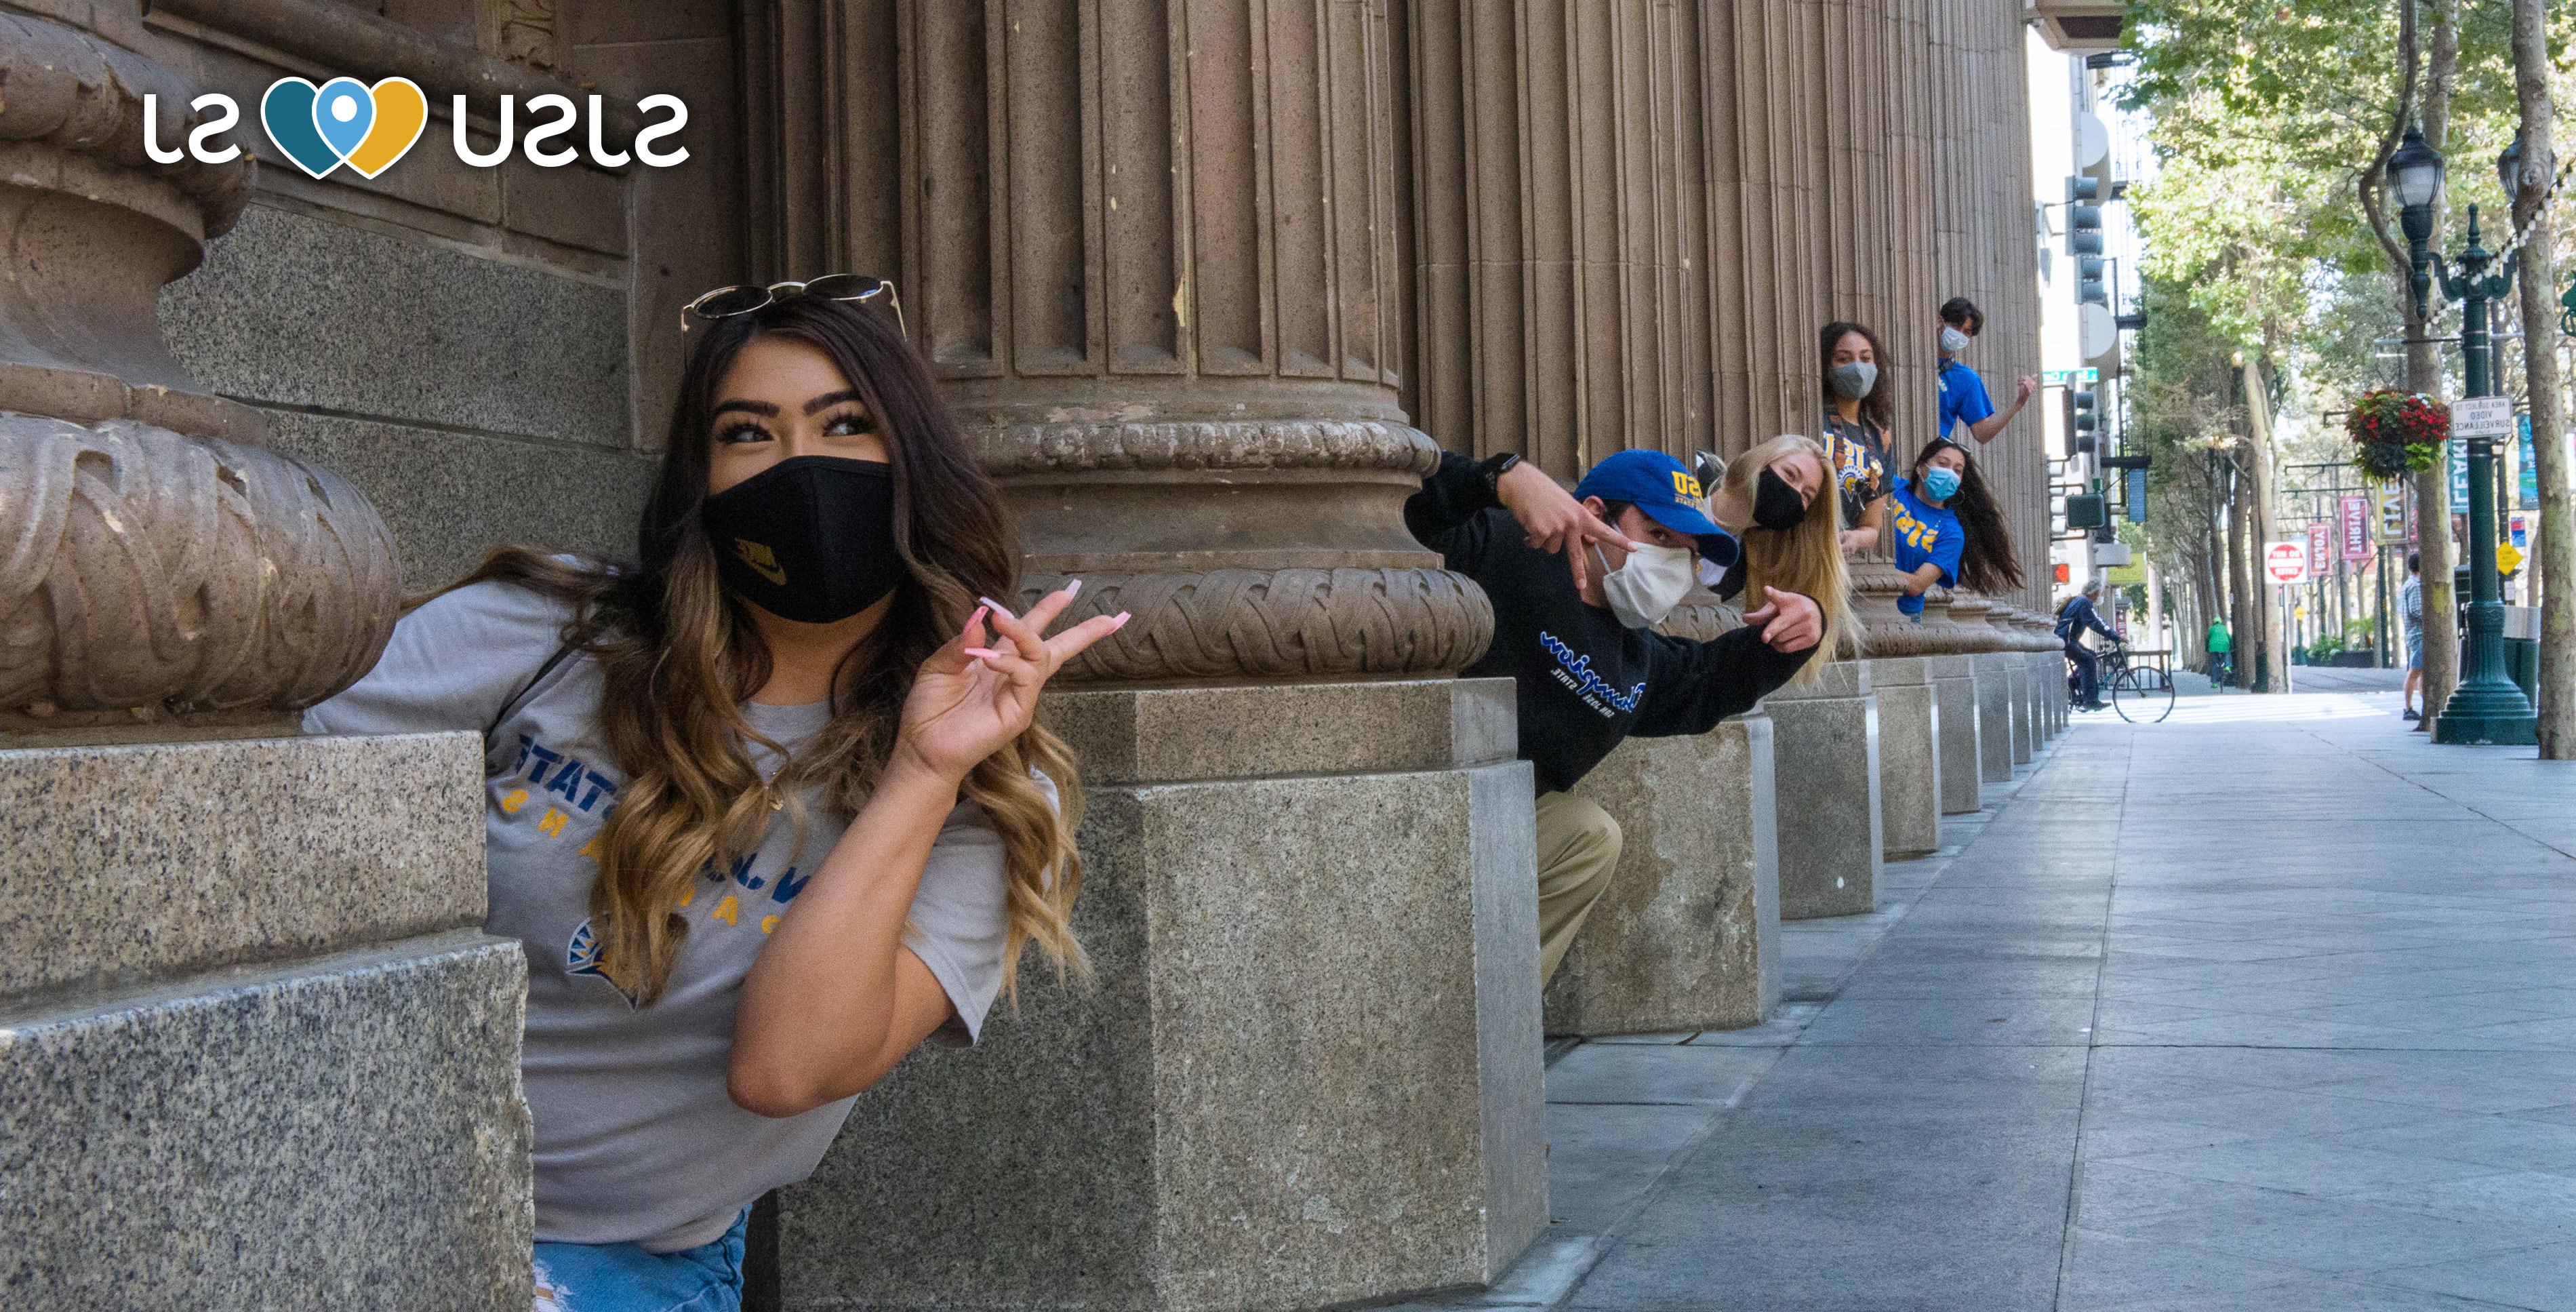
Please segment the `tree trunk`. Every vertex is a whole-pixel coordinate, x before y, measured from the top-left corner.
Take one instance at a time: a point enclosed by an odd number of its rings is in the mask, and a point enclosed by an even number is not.
[[[2250,476],[2252,559],[2260,571],[2266,545],[2278,537],[2274,500],[2276,490],[2273,474],[2272,429],[2269,401],[2257,357],[2239,354],[2238,361],[2249,422],[2248,465]],[[2288,691],[2289,612],[2280,604],[2279,589],[2270,583],[2267,573],[2254,577],[2263,644],[2257,691],[2277,693]]]
[[[2251,539],[2254,521],[2250,492],[2252,483],[2243,466],[2250,457],[2240,447],[2235,464],[2231,469],[2228,535],[2231,563],[2233,651],[2231,661],[2234,686],[2253,691],[2261,649],[2259,601],[2261,590],[2256,584]]]
[[[2513,42],[2523,155],[2514,208],[2517,232],[2526,221],[2533,224],[2520,249],[2520,299],[2536,476],[2541,498],[2537,556],[2531,566],[2543,614],[2537,690],[2539,755],[2543,760],[2576,758],[2576,586],[2576,507],[2571,507],[2565,415],[2561,397],[2555,309],[2554,224],[2542,203],[2557,167],[2551,144],[2554,127],[2550,65],[2546,42],[2546,0],[2514,0]]]
[[[2423,692],[2425,712],[2420,726],[2428,731],[2458,681],[2459,647],[2453,569],[2447,464],[2441,461],[2416,477],[2423,616]],[[2427,64],[2421,124],[2427,141],[2438,151],[2446,148],[2452,86],[2457,63],[2457,0],[2437,0]],[[2409,388],[2438,399],[2446,394],[2438,350],[2428,339],[2434,334],[2430,322],[2414,315],[2410,292],[2400,292],[2407,302]],[[2442,213],[2437,207],[2433,241],[2442,240]],[[2411,275],[2401,270],[2401,288]]]

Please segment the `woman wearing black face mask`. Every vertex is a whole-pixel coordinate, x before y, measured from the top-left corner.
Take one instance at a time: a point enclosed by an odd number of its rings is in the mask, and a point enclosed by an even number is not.
[[[1056,667],[1125,621],[1107,616],[1044,638],[1071,588],[1014,617],[991,599],[1012,597],[1017,553],[997,490],[975,465],[877,279],[842,278],[712,293],[700,302],[668,445],[640,525],[637,562],[617,568],[510,548],[405,616],[375,670],[306,717],[312,731],[375,733],[468,728],[486,737],[489,931],[522,941],[529,964],[523,1080],[534,1123],[538,1304],[582,1312],[737,1307],[747,1205],[812,1171],[858,1094],[934,1033],[970,1043],[1032,940],[1061,972],[1083,966],[1067,920],[1080,875],[1072,843],[1079,784],[1064,745],[1031,721],[1036,696]]]
[[[1831,653],[1839,643],[1859,633],[1850,609],[1850,585],[1841,549],[1839,504],[1821,446],[1803,436],[1784,435],[1752,448],[1728,464],[1709,495],[1709,516],[1739,540],[1739,558],[1712,587],[1720,598],[1731,601],[1748,590],[1757,598],[1766,587],[1814,598],[1824,621],[1820,646]],[[1791,682],[1797,686],[1822,678],[1825,661],[1810,661]]]

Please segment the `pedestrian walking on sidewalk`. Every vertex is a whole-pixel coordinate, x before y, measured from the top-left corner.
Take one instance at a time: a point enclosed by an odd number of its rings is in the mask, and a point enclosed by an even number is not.
[[[2407,670],[2403,686],[2403,720],[2420,723],[2423,718],[2415,703],[2422,689],[2423,605],[2419,553],[2409,552],[2407,559],[2408,577],[2401,588],[2399,604],[2408,656]]]

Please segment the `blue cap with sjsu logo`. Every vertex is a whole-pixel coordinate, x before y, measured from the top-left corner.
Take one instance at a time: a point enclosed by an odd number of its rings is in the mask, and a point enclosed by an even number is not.
[[[1738,554],[1737,541],[1707,517],[1699,504],[1707,492],[1688,468],[1676,458],[1659,451],[1638,449],[1619,452],[1596,463],[1573,490],[1576,499],[1594,497],[1633,504],[1662,527],[1699,538],[1700,555],[1722,567],[1734,564]]]

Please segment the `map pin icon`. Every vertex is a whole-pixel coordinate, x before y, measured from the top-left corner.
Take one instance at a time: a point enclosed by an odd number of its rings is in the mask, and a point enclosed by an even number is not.
[[[366,85],[352,78],[340,77],[324,84],[317,92],[313,111],[316,130],[326,143],[343,161],[365,140],[376,116],[373,97]]]

